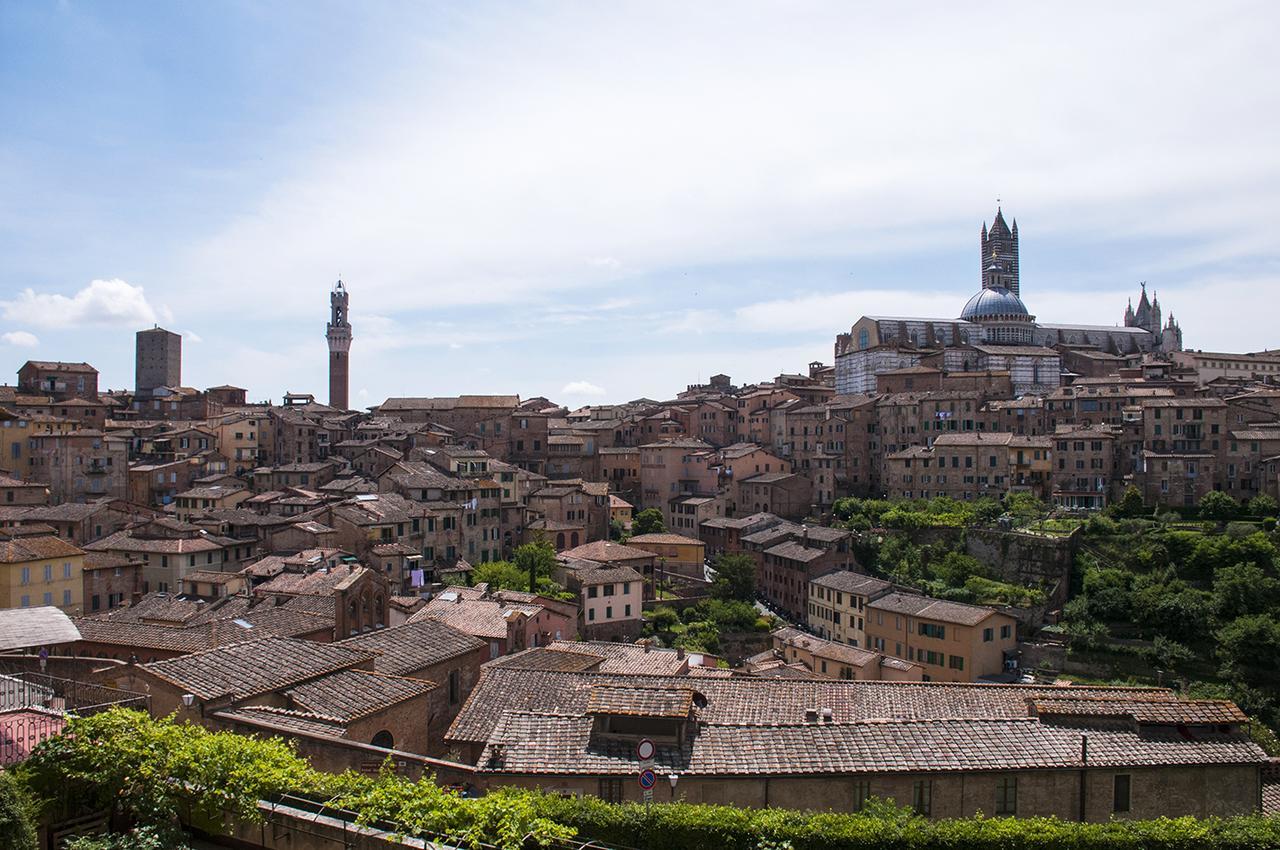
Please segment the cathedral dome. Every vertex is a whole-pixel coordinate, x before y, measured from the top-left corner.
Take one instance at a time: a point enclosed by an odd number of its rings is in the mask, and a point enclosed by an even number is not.
[[[1030,318],[1028,311],[1018,295],[1007,289],[1000,287],[984,288],[968,300],[961,313],[960,319],[966,321],[977,321],[1016,316]]]

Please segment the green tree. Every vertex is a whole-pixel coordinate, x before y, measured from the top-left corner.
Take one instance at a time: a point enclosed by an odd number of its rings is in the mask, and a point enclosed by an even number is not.
[[[1175,672],[1183,669],[1195,659],[1195,655],[1189,648],[1182,644],[1160,635],[1154,639],[1151,646],[1143,650],[1142,656],[1146,662],[1154,668],[1169,672]]]
[[[1240,505],[1236,500],[1226,493],[1219,491],[1211,491],[1201,498],[1198,507],[1199,516],[1203,519],[1221,522],[1235,518],[1240,512]]]
[[[541,578],[550,578],[557,563],[555,550],[549,542],[540,540],[521,545],[514,550],[512,560],[517,569],[526,576],[526,587],[537,587]]]
[[[658,605],[650,613],[649,622],[655,632],[660,633],[670,633],[681,624],[679,615],[673,607],[662,605]]]
[[[1248,504],[1249,513],[1257,517],[1274,518],[1280,510],[1280,506],[1274,498],[1266,494],[1259,494],[1251,499]]]
[[[974,520],[977,524],[988,525],[994,522],[1002,513],[1003,509],[999,501],[991,497],[983,497],[973,503]]]
[[[1211,599],[1210,594],[1192,587],[1167,570],[1137,577],[1134,582],[1133,604],[1135,619],[1146,635],[1162,635],[1191,645],[1202,641],[1208,634],[1208,616]]]
[[[667,531],[661,512],[655,508],[646,508],[634,516],[632,524],[632,536],[656,533],[663,533]]]
[[[1112,506],[1112,511],[1116,516],[1126,518],[1134,518],[1142,516],[1146,511],[1142,493],[1135,485],[1128,485],[1124,491],[1120,500]]]
[[[1004,499],[1004,504],[1006,511],[1018,519],[1030,521],[1042,518],[1048,513],[1044,502],[1031,493],[1025,492],[1009,492]]]
[[[1110,633],[1106,625],[1095,621],[1080,620],[1067,622],[1062,628],[1069,641],[1072,649],[1093,649],[1103,644]]]
[[[711,589],[713,596],[719,599],[730,599],[751,602],[755,597],[756,582],[755,577],[755,562],[750,556],[743,554],[720,554],[713,563],[716,576]]]
[[[1219,629],[1216,634],[1218,655],[1227,669],[1254,668],[1269,670],[1280,669],[1280,623],[1271,614],[1257,614],[1238,618]]]
[[[1218,570],[1214,576],[1212,595],[1212,608],[1215,621],[1225,624],[1242,616],[1265,613],[1280,608],[1280,582],[1254,563],[1240,563]]]
[[[990,576],[984,564],[976,558],[963,553],[951,551],[946,553],[941,560],[931,566],[930,571],[931,575],[945,583],[947,587],[955,588],[964,586],[972,577],[986,578]]]
[[[494,561],[475,565],[472,573],[475,584],[487,583],[490,590],[496,590],[503,589],[521,591],[529,591],[528,574],[511,562],[503,561]]]

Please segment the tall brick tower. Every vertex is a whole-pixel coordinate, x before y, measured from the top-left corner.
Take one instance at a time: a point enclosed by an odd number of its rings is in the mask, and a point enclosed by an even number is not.
[[[352,330],[348,318],[348,305],[349,295],[343,283],[340,279],[331,293],[331,318],[327,326],[326,336],[329,350],[329,406],[346,411],[349,407],[349,352],[352,339]]]

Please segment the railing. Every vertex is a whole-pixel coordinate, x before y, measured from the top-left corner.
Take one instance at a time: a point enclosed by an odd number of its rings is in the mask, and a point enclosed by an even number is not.
[[[40,673],[22,672],[0,674],[0,765],[11,765],[25,760],[40,742],[61,733],[69,716],[93,714],[114,707],[131,707],[146,711],[149,701],[145,695],[92,683],[59,678]]]
[[[90,682],[67,679],[29,671],[8,673],[0,672],[0,712],[40,709],[63,714],[89,715],[113,707],[132,707],[145,710],[148,705],[147,695]]]

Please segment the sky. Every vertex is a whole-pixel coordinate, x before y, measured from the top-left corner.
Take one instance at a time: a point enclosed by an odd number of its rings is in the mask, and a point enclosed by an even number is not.
[[[391,396],[515,393],[577,405],[665,397],[721,371],[745,383],[831,361],[834,338],[864,314],[953,317],[980,283],[978,233],[998,205],[1020,224],[1021,295],[1040,321],[1115,325],[1144,280],[1181,324],[1187,347],[1235,352],[1280,347],[1280,99],[1273,42],[1280,20],[1276,2],[1003,4],[976,14],[972,4],[555,2],[45,2],[0,1],[0,373],[31,359],[87,360],[100,370],[102,388],[133,386],[133,332],[157,324],[183,334],[183,384],[246,386],[252,400],[277,399],[288,390],[326,396],[328,293],[340,275],[352,295],[351,405],[363,408]]]

